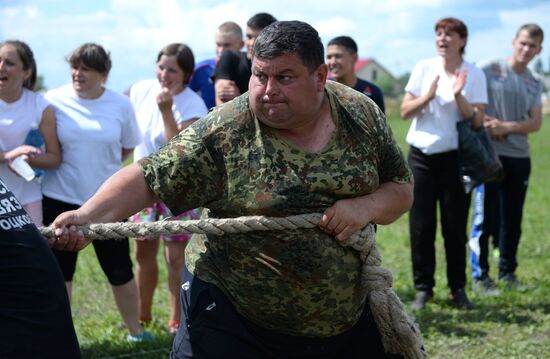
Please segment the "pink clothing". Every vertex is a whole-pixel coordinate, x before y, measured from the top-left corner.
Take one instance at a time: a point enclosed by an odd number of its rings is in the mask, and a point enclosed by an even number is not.
[[[44,226],[43,225],[42,200],[39,200],[23,205],[23,207],[32,220],[34,224],[38,227]]]
[[[173,216],[172,214],[163,202],[156,202],[152,207],[148,207],[139,212],[131,217],[130,220],[134,223],[152,222],[166,220],[194,220],[199,218],[197,209],[187,211],[182,213],[177,216]],[[167,236],[161,235],[160,238],[165,241],[185,241],[190,239],[192,235],[190,234],[181,234],[179,235]],[[148,236],[137,238],[139,240],[149,240],[156,239],[152,236],[148,235]]]

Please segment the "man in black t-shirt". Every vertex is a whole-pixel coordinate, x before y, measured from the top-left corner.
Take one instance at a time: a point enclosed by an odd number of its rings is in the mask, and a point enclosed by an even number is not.
[[[248,84],[251,74],[251,69],[252,47],[256,38],[263,28],[277,21],[273,16],[267,13],[258,13],[250,18],[247,23],[246,36],[245,44],[247,48],[247,52],[240,52],[228,50],[222,54],[216,66],[213,76],[215,83],[216,105],[227,102],[240,95],[248,90]]]
[[[46,241],[40,234],[28,215],[13,194],[0,179],[0,344],[0,358],[80,358],[80,351],[72,320],[68,298],[61,272]]]
[[[350,36],[339,36],[329,41],[326,54],[327,62],[330,72],[330,77],[336,81],[354,89],[355,90],[365,94],[375,102],[381,110],[385,113],[385,105],[382,90],[377,86],[371,82],[358,78],[355,72],[355,65],[358,59],[358,48],[356,43]]]

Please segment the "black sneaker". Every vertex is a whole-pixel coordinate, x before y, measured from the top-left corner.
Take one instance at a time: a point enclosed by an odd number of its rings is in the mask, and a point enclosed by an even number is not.
[[[497,278],[499,283],[503,283],[506,288],[510,289],[514,289],[520,291],[525,291],[526,287],[517,279],[514,273],[506,273],[502,274],[499,274],[498,278]]]
[[[482,278],[475,278],[472,284],[472,291],[478,295],[487,297],[500,295],[500,290],[496,286],[493,281],[489,276],[486,276]]]
[[[412,310],[420,310],[424,308],[427,304],[433,297],[433,292],[431,291],[427,291],[421,290],[416,293],[415,299],[411,305]]]
[[[464,309],[468,310],[475,309],[475,306],[471,303],[467,297],[466,293],[463,288],[461,288],[454,291],[449,294],[449,298],[454,305],[459,309]]]

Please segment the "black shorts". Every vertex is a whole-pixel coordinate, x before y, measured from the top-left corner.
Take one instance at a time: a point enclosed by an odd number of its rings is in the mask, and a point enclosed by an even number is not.
[[[98,240],[92,242],[100,265],[110,284],[116,286],[125,284],[133,279],[132,262],[130,256],[129,240],[125,237],[124,239]],[[81,206],[60,201],[44,196],[42,203],[43,209],[44,225],[50,225],[58,215],[64,212],[77,209]],[[78,252],[62,251],[52,250],[58,262],[66,282],[72,281],[76,267]]]
[[[205,282],[194,276],[185,268],[183,275],[181,295],[182,310],[181,325],[173,344],[173,348],[170,358],[175,359],[237,358],[242,359],[273,358],[309,358],[313,359],[346,358],[387,358],[392,357],[385,354],[379,332],[369,310],[365,310],[357,324],[347,332],[332,337],[320,338],[299,337],[281,334],[266,329],[251,322],[239,314],[223,292],[215,285]]]

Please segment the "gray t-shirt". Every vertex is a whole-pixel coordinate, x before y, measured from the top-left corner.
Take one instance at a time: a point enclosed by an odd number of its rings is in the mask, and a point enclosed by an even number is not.
[[[529,69],[520,74],[516,73],[510,66],[505,59],[500,59],[479,64],[485,74],[487,80],[488,102],[486,113],[503,121],[521,121],[529,118],[529,110],[536,106],[541,106],[541,96],[543,88],[542,83],[539,79],[535,77]],[[514,133],[506,136],[505,140],[493,141],[494,148],[499,155],[517,158],[526,158],[530,156],[529,146],[528,142],[527,135],[523,134]]]

